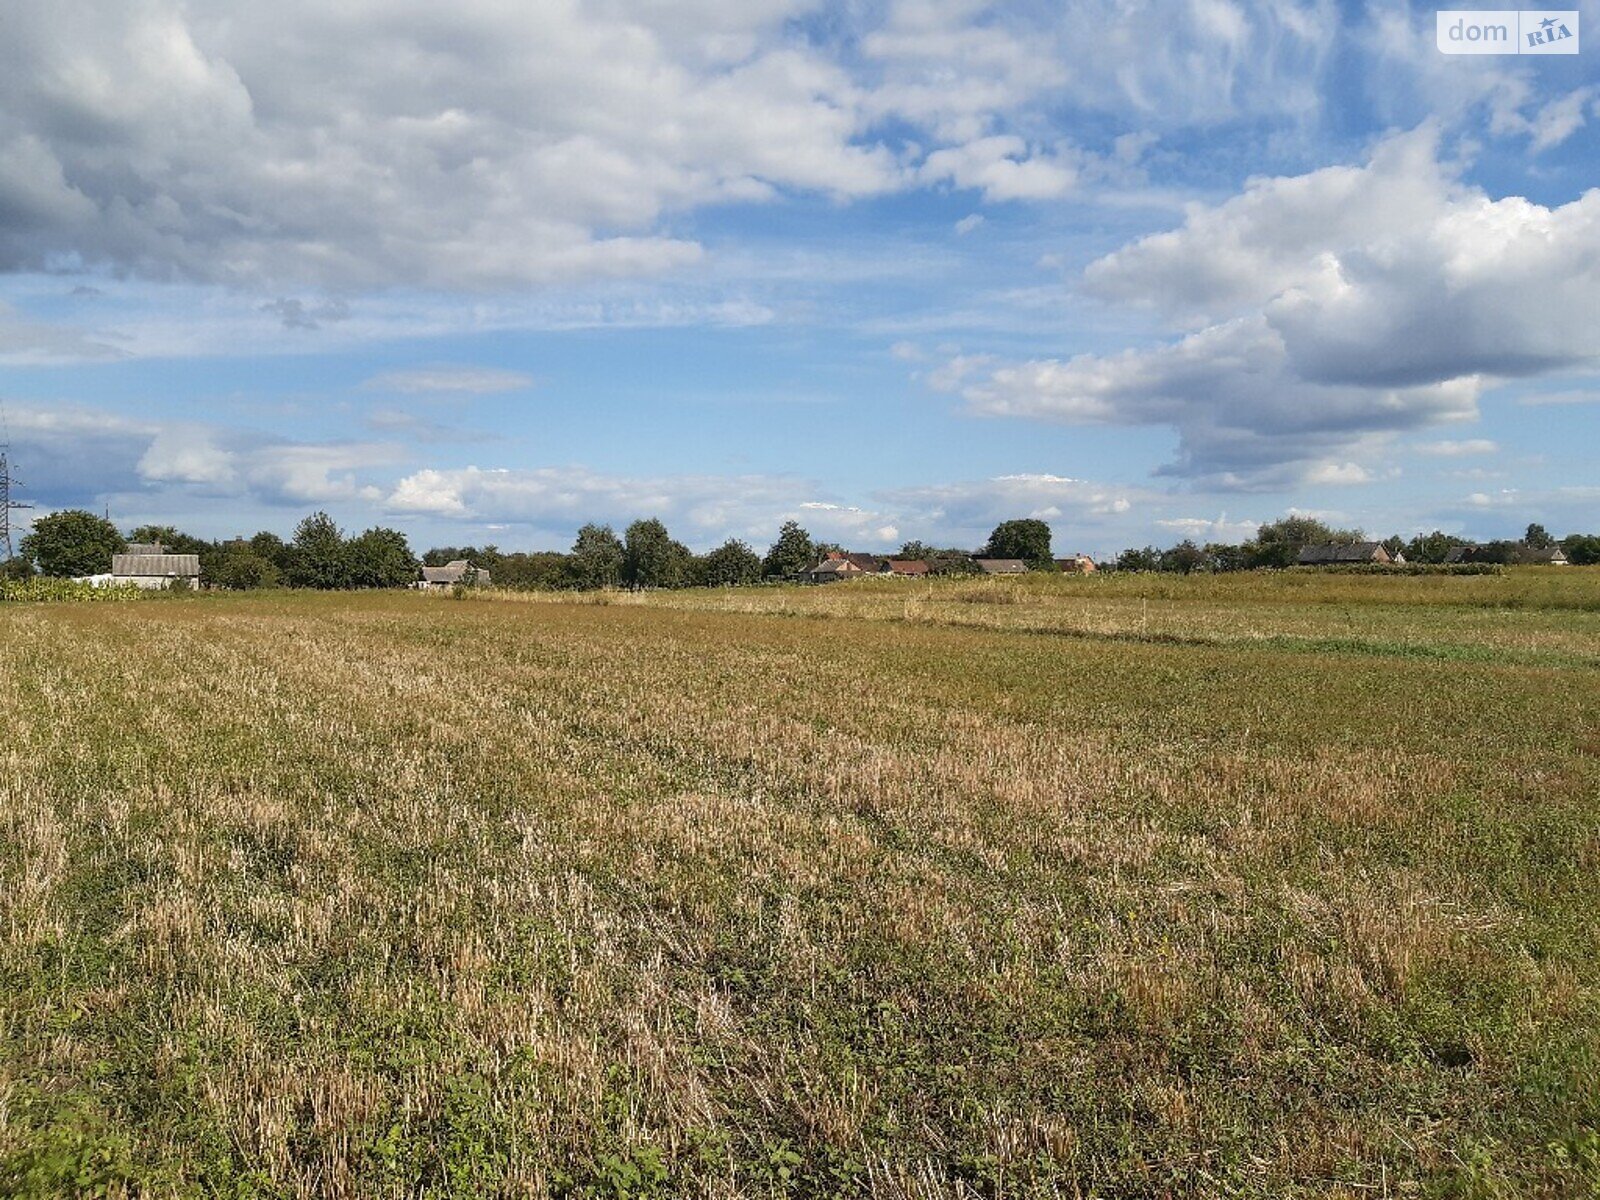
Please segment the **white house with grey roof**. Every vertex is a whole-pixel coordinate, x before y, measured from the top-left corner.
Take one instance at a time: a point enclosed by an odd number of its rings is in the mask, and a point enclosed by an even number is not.
[[[422,566],[421,578],[415,586],[420,590],[446,590],[461,584],[487,585],[492,581],[489,572],[482,568],[474,567],[467,559],[458,559],[441,566]]]
[[[177,586],[195,587],[199,585],[201,575],[198,555],[168,553],[160,543],[135,543],[128,545],[124,553],[113,555],[109,582],[113,584],[131,584],[143,588],[153,590]]]

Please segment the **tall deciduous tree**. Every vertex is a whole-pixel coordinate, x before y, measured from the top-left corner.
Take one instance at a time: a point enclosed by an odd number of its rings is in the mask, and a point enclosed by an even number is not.
[[[1248,563],[1244,547],[1227,543],[1208,543],[1203,549],[1207,567],[1211,570],[1219,572],[1230,572],[1244,569]]]
[[[1546,549],[1552,547],[1557,543],[1542,524],[1532,523],[1527,526],[1524,538],[1526,545],[1534,549]]]
[[[1310,517],[1291,515],[1278,521],[1260,526],[1255,540],[1247,545],[1251,567],[1287,567],[1295,564],[1301,548],[1307,545],[1335,544],[1346,545],[1361,541],[1360,530],[1342,530],[1333,528],[1321,521]]]
[[[493,581],[497,586],[519,590],[564,588],[571,585],[569,556],[558,552],[508,552],[500,555],[497,563],[491,571]]]
[[[230,546],[221,553],[215,569],[205,577],[214,586],[231,590],[246,590],[276,587],[280,581],[280,574],[273,562],[243,544]]]
[[[994,529],[983,551],[982,557],[1022,560],[1034,568],[1044,568],[1053,565],[1051,550],[1051,529],[1045,521],[1033,518],[1004,521]]]
[[[133,529],[126,540],[130,543],[160,543],[163,548],[175,553],[198,553],[198,549],[179,549],[180,543],[191,543],[199,540],[183,535],[175,526],[162,526],[147,524]]]
[[[1455,547],[1467,544],[1464,539],[1436,530],[1430,533],[1414,536],[1406,545],[1404,551],[1407,560],[1414,563],[1429,564],[1437,564],[1444,563],[1450,552]]]
[[[1600,564],[1600,535],[1573,534],[1563,539],[1562,544],[1565,555],[1573,565],[1587,565]]]
[[[269,531],[262,531],[254,535],[248,542],[249,549],[272,564],[280,574],[288,570],[292,556],[292,548],[276,534]]]
[[[591,523],[585,525],[579,530],[569,558],[569,568],[574,586],[585,589],[615,587],[621,582],[625,555],[624,545],[610,526]]]
[[[762,575],[762,561],[746,543],[735,539],[730,539],[721,546],[711,551],[697,561],[698,582],[710,586],[738,585],[756,582]]]
[[[1143,548],[1129,548],[1122,551],[1114,562],[1117,570],[1134,572],[1159,570],[1162,551],[1150,544]]]
[[[336,589],[348,586],[349,578],[343,534],[328,513],[319,511],[301,521],[294,534],[288,579],[293,586],[321,589]]]
[[[644,519],[632,523],[625,532],[624,580],[631,587],[636,589],[683,586],[691,555],[686,548],[672,539],[663,523],[656,519]]]
[[[115,526],[103,518],[85,510],[66,510],[35,519],[31,532],[21,540],[20,549],[24,557],[36,563],[43,574],[61,578],[99,574],[110,571],[112,556],[124,550],[124,540]]]
[[[1189,574],[1206,567],[1208,560],[1206,553],[1190,539],[1186,539],[1174,546],[1161,552],[1158,562],[1159,571]]]
[[[417,579],[418,563],[404,534],[392,529],[375,527],[348,541],[344,548],[348,586],[367,588],[391,588],[408,586]]]
[[[761,566],[763,575],[775,577],[786,577],[797,574],[813,564],[815,560],[816,551],[809,533],[796,522],[791,520],[783,524],[777,539],[770,548]]]

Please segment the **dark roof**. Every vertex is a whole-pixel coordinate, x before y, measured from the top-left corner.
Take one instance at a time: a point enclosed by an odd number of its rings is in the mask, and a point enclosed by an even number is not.
[[[1379,542],[1360,542],[1347,545],[1324,544],[1303,546],[1299,551],[1297,562],[1301,565],[1312,565],[1346,563],[1358,563],[1376,561],[1384,562],[1389,561],[1388,553]]]
[[[884,560],[890,573],[898,575],[923,575],[929,573],[929,564],[922,560],[891,559]]]
[[[1018,574],[1025,573],[1027,569],[1026,563],[1021,559],[975,558],[974,561],[985,574]]]
[[[1525,564],[1563,564],[1567,562],[1563,549],[1558,545],[1541,548],[1522,545],[1519,549],[1519,561]]]
[[[1541,548],[1529,546],[1519,541],[1516,545],[1516,562],[1525,565],[1565,565],[1568,561],[1561,546],[1557,545]],[[1448,564],[1470,563],[1479,561],[1479,554],[1487,548],[1481,544],[1467,544],[1450,548],[1444,561]]]

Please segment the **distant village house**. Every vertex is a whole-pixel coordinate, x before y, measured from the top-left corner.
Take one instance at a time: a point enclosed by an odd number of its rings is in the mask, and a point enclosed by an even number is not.
[[[1512,544],[1500,543],[1493,545],[1471,544],[1452,547],[1445,558],[1446,564],[1461,564],[1508,561],[1520,565],[1567,566],[1569,561],[1560,545],[1545,547],[1534,547],[1522,542]]]
[[[926,561],[920,560],[892,559],[885,559],[885,573],[903,577],[917,577],[929,575],[929,565]]]
[[[462,584],[488,585],[491,581],[489,571],[474,567],[468,560],[458,559],[441,566],[422,566],[421,571],[422,577],[415,586],[420,590],[447,590]]]
[[[1558,545],[1546,547],[1531,547],[1524,544],[1519,548],[1519,562],[1528,565],[1540,565],[1563,566],[1570,565],[1562,547]]]
[[[828,583],[863,577],[866,572],[852,557],[841,553],[832,553],[802,573],[801,577],[809,583]]]
[[[801,573],[800,577],[809,583],[824,583],[871,577],[921,577],[930,574],[930,565],[922,560],[898,559],[867,554],[835,551],[827,554],[816,564]]]
[[[130,584],[145,589],[153,590],[171,587],[198,587],[200,580],[199,556],[195,554],[168,554],[160,543],[134,543],[128,545],[125,552],[113,556],[109,583],[116,585]]]
[[[892,577],[905,578],[922,578],[938,574],[978,572],[987,575],[1024,575],[1030,570],[1029,564],[1021,559],[970,557],[964,554],[942,556],[934,560],[896,558],[832,550],[814,565],[799,573],[798,578],[811,583],[828,583],[851,579]],[[1084,575],[1095,573],[1099,567],[1089,555],[1078,554],[1071,557],[1053,560],[1054,567],[1061,573]]]
[[[1404,557],[1398,553],[1392,556],[1380,542],[1359,542],[1348,544],[1327,544],[1302,546],[1297,557],[1297,565],[1312,566],[1362,564],[1404,564]]]

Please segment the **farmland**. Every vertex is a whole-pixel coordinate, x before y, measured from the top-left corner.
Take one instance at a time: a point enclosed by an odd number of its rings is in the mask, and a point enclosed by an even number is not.
[[[0,1193],[16,1195],[437,1196],[1594,1196],[1600,1173],[1600,572],[1577,568],[1463,578],[1300,574],[864,583],[651,594],[254,594],[0,608]]]

